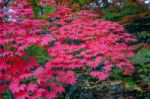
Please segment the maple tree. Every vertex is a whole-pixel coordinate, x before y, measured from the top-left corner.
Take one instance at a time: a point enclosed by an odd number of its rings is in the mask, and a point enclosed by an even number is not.
[[[39,98],[43,97],[47,99],[55,99],[58,93],[66,92],[63,86],[69,84],[73,85],[77,79],[76,75],[74,71],[77,68],[82,70],[84,68],[85,70],[90,67],[90,70],[86,71],[92,76],[100,80],[104,80],[108,78],[110,72],[114,66],[123,70],[123,74],[130,74],[134,67],[127,58],[127,56],[132,56],[133,54],[132,47],[128,46],[128,43],[136,41],[132,36],[125,31],[123,27],[117,23],[103,20],[97,19],[97,15],[91,13],[87,11],[82,11],[73,13],[70,9],[62,5],[56,4],[57,0],[43,0],[36,3],[39,8],[47,7],[51,6],[55,7],[55,13],[41,13],[40,18],[36,16],[34,10],[33,3],[28,0],[15,0],[8,3],[6,0],[2,0],[0,3],[1,7],[0,14],[0,32],[1,30],[0,39],[0,89],[1,97],[5,89],[10,90],[13,95],[16,99],[22,99],[29,98],[27,99]],[[43,53],[45,52],[49,55],[48,60],[46,60],[44,64],[40,64],[37,57],[33,55],[30,51],[26,51],[32,46],[40,47],[43,49]],[[101,70],[95,69],[100,66],[101,63],[103,65]],[[11,11],[6,12],[7,8],[6,3]],[[41,12],[44,9],[40,9]],[[49,43],[53,43],[52,45]]]

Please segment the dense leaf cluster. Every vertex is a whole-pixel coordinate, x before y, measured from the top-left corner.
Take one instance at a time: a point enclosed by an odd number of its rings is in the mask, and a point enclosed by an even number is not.
[[[133,37],[125,31],[123,27],[117,23],[108,21],[101,20],[97,19],[97,15],[91,13],[87,11],[81,11],[77,13],[73,13],[69,8],[56,4],[57,0],[45,0],[38,2],[36,6],[43,7],[45,10],[47,7],[46,13],[41,13],[41,18],[39,18],[35,12],[36,8],[34,8],[32,3],[27,0],[15,0],[9,3],[9,9],[12,10],[5,13],[6,8],[4,4],[5,0],[1,0],[0,21],[0,32],[1,30],[0,39],[0,93],[2,97],[5,92],[11,93],[14,98],[19,99],[31,99],[38,98],[55,99],[57,94],[65,91],[63,86],[70,84],[74,84],[78,78],[77,77],[74,71],[75,69],[84,70],[90,75],[100,80],[104,80],[108,78],[113,66],[121,69],[124,74],[128,74],[132,71],[134,67],[126,57],[134,54],[132,51],[132,47],[128,46],[128,43],[136,41]],[[55,6],[55,13],[49,13],[49,7]],[[101,67],[101,70],[97,70],[98,67]],[[87,68],[91,68],[89,69],[86,71]]]

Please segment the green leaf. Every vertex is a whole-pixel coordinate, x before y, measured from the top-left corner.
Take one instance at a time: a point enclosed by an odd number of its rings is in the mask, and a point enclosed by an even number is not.
[[[46,61],[47,61],[51,58],[50,57],[47,50],[43,47],[34,45],[32,45],[27,49],[25,51],[25,53],[26,51],[29,56],[33,56],[37,58],[39,63],[42,65],[44,65]]]
[[[14,99],[13,95],[11,93],[7,88],[5,91],[4,89],[4,92],[2,96],[2,99]]]
[[[80,5],[82,5],[86,4],[85,0],[79,0]]]
[[[54,6],[44,6],[43,8],[44,10],[45,15],[46,14],[50,14],[54,13],[56,9],[55,8]]]
[[[109,75],[110,77],[111,78],[115,80],[121,80],[122,78],[121,70],[117,68],[113,68]]]
[[[136,83],[132,78],[128,77],[124,77],[123,79],[125,82],[126,83],[130,86],[135,86],[136,84]]]

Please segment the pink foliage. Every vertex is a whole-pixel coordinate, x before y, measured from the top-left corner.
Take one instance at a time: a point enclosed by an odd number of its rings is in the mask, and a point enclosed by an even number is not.
[[[96,19],[97,15],[91,13],[87,11],[82,11],[77,13],[73,13],[70,9],[63,6],[59,6],[55,4],[55,0],[45,0],[45,2],[40,2],[39,5],[42,6],[52,5],[56,7],[56,11],[52,14],[48,14],[49,19],[56,19],[50,22],[42,20],[38,20],[34,18],[34,12],[31,5],[27,1],[29,0],[14,0],[14,2],[10,3],[10,7],[14,11],[6,14],[2,9],[0,12],[0,70],[0,79],[3,83],[0,87],[0,94],[6,89],[10,89],[16,99],[23,99],[27,98],[29,99],[45,97],[47,99],[55,99],[57,94],[65,92],[63,86],[67,84],[73,85],[77,79],[74,69],[83,69],[91,68],[90,75],[100,80],[104,80],[108,78],[109,72],[113,69],[111,68],[115,66],[124,70],[128,70],[128,72],[123,71],[124,75],[133,70],[134,67],[126,57],[135,54],[131,51],[133,50],[127,43],[131,42],[135,42],[134,38],[124,30],[123,26],[119,25],[118,23],[102,20]],[[28,48],[32,44],[44,47],[52,58],[48,60],[44,67],[39,64],[36,58],[27,54],[24,50]],[[22,82],[30,78],[36,78],[36,82],[31,82],[27,84]],[[102,71],[94,70],[101,65],[100,64],[104,65]],[[16,21],[7,21],[5,16],[9,16]],[[47,32],[43,35],[43,28],[44,26],[48,27]],[[54,46],[50,46],[49,43],[54,41]],[[1,1],[0,6],[4,9],[4,5]],[[71,43],[66,42],[66,40],[71,40]],[[28,59],[24,59],[24,57],[28,57]],[[6,84],[7,81],[10,84]]]

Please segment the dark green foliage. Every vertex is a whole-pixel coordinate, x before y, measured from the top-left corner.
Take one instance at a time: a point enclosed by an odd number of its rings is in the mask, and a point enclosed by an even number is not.
[[[105,8],[103,8],[104,12],[104,15],[102,16],[105,20],[106,19],[113,21],[118,21],[122,20],[123,17],[130,15],[134,15],[148,11],[148,10],[147,6],[144,5],[137,2],[133,2],[126,0],[122,1],[122,4],[119,6],[116,4],[111,5],[113,6],[109,6]]]
[[[126,0],[122,2],[122,6],[110,6],[103,9],[104,10],[104,14],[103,14],[102,18],[113,21],[116,21],[120,23],[121,24],[123,24],[127,31],[135,36],[138,40],[138,42],[143,43],[149,43],[150,41],[149,36],[148,36],[150,32],[150,11],[148,7],[149,6],[147,6],[143,4],[141,4],[137,2],[129,2],[129,0]],[[140,33],[143,34],[144,32],[144,36],[141,36]]]
[[[44,47],[36,46],[37,45],[32,45],[27,49],[24,51],[28,53],[28,55],[33,56],[37,58],[39,63],[43,66],[44,66],[45,62],[47,62],[50,58],[50,57],[47,51]]]
[[[35,17],[38,18],[42,18],[42,15],[45,14],[50,14],[54,12],[55,12],[55,7],[51,6],[38,6],[38,4],[39,0],[28,0],[28,2],[30,2],[34,11]]]
[[[143,15],[142,17],[134,16],[136,17],[132,17],[129,19],[133,21],[129,22],[127,22],[129,23],[125,25],[125,28],[131,33],[141,32],[145,31],[150,32],[150,24],[149,26],[150,20],[150,15],[146,16]]]
[[[4,96],[1,98],[6,99],[14,99],[13,95],[11,94],[10,90],[6,89],[3,94],[2,96]]]
[[[68,45],[74,44],[79,45],[84,41],[80,40],[75,40],[69,39],[65,39],[64,42],[70,44]]]
[[[121,24],[123,24],[128,31],[129,32],[133,34],[138,38],[137,32],[141,32],[145,31],[149,32],[150,30],[150,24],[149,26],[150,20],[150,13],[148,7],[146,5],[138,3],[139,2],[129,2],[128,0],[124,0],[122,3],[122,6],[110,6],[106,8],[102,9],[104,10],[104,13],[102,17],[105,19],[111,20],[112,21],[116,21],[120,23]],[[142,43],[145,40],[146,39],[142,39],[143,40]],[[139,41],[139,43],[141,39],[139,40],[139,37],[138,39]],[[150,41],[145,41],[148,42]],[[148,38],[147,36],[146,38]]]
[[[75,2],[81,5],[81,6],[87,4],[86,0],[72,0],[70,1]]]
[[[50,14],[55,12],[55,7],[51,6],[46,6],[42,8],[44,9],[43,10],[45,14]]]
[[[119,12],[114,9],[115,8],[110,7],[109,9],[108,7],[103,17],[105,19],[114,21],[118,21],[123,17],[126,15],[129,15],[136,14],[136,11],[135,10],[131,8],[125,8],[120,10],[122,11]]]
[[[117,68],[113,68],[112,72],[110,72],[110,78],[113,80],[122,80],[122,76],[123,77],[121,73],[121,70]]]
[[[40,1],[37,0],[28,0],[28,2],[30,2],[34,11],[35,16],[37,17],[41,14],[42,10],[42,8],[38,6],[38,2]]]
[[[35,83],[37,79],[34,77],[30,77],[32,78],[25,79],[20,83],[28,84],[32,82],[33,83]]]
[[[142,81],[142,85],[148,85],[150,88],[150,50],[148,49],[144,49],[144,48],[140,50],[138,54],[131,58],[132,62],[137,65],[136,69],[136,73],[139,75],[137,75]]]
[[[143,31],[145,32],[140,32],[136,33],[136,36],[140,44],[141,43],[149,43],[150,45],[150,30],[149,32]]]
[[[148,49],[143,49],[145,48],[141,49],[140,50],[138,53],[138,54],[131,58],[132,62],[139,65],[144,65],[145,66],[150,65],[150,50]],[[141,69],[141,66],[140,67]],[[150,70],[150,67],[149,68]]]
[[[131,77],[133,76],[125,76],[121,74],[121,70],[117,69],[119,68],[114,68],[112,72],[110,74],[111,80],[116,81],[120,81],[124,82],[125,85],[124,88],[127,87],[131,89],[131,87],[134,91],[136,88],[136,83],[134,78]]]

